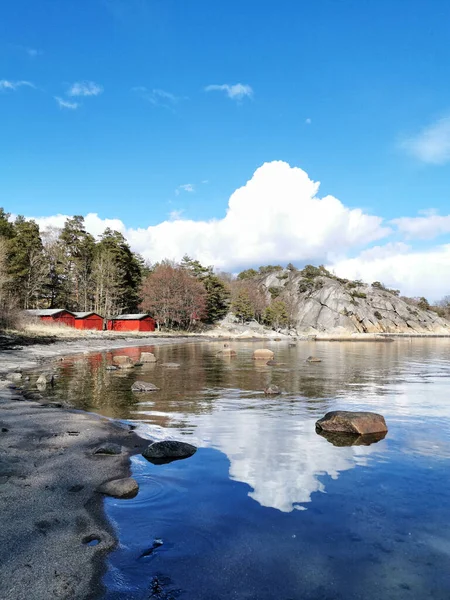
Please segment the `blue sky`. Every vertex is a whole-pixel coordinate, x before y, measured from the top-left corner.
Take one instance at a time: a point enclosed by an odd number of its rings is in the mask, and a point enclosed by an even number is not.
[[[449,213],[450,99],[448,24],[450,20],[450,3],[443,0],[363,0],[270,1],[95,0],[85,1],[3,2],[0,23],[0,202],[8,211],[37,217],[97,213],[100,219],[120,219],[125,230],[157,226],[168,218],[202,221],[224,218],[231,194],[250,180],[259,166],[278,160],[306,171],[312,180],[321,182],[319,197],[332,193],[345,207],[383,218],[389,228],[391,219],[416,217],[420,211],[433,209],[445,217]],[[430,250],[449,241],[450,225],[444,220],[424,241],[423,236],[394,229],[381,243],[405,243],[415,251]],[[365,244],[347,245],[343,256],[333,246],[315,254],[298,253],[298,261],[318,259],[341,261],[356,257]],[[368,248],[379,243],[376,235],[369,237]],[[266,202],[277,203],[276,194]],[[414,230],[422,224],[412,220]]]

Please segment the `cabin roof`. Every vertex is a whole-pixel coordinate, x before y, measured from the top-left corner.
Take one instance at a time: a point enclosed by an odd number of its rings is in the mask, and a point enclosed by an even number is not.
[[[60,313],[65,312],[71,314],[69,315],[74,315],[74,313],[65,309],[29,309],[24,311],[28,314],[35,316],[55,316]]]
[[[93,311],[89,311],[85,312],[75,312],[73,313],[77,319],[82,318],[86,318],[93,315],[97,316],[101,318],[103,318],[99,314]]]
[[[115,316],[116,317],[111,317],[111,320],[140,320],[146,317],[150,317],[151,316],[145,313],[143,314],[126,314]]]

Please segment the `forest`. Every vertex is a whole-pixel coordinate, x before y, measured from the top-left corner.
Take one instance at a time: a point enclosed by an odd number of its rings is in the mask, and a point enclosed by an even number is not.
[[[122,233],[107,228],[98,239],[86,231],[83,216],[68,217],[62,228],[47,228],[42,230],[34,220],[19,216],[12,220],[10,215],[0,208],[0,328],[13,327],[22,309],[45,308],[65,308],[72,311],[94,311],[106,318],[124,313],[147,312],[155,318],[159,328],[190,330],[203,324],[212,324],[220,320],[230,311],[242,322],[254,320],[274,328],[289,327],[292,323],[292,308],[271,289],[264,293],[258,281],[270,272],[284,271],[281,265],[268,265],[244,270],[236,276],[229,273],[215,273],[213,266],[205,266],[186,255],[179,263],[169,260],[154,263],[146,262],[140,255],[133,252]],[[448,318],[450,311],[450,299],[447,297],[432,307],[425,298],[415,299],[420,308],[431,308]],[[335,277],[324,268],[306,265],[301,272],[307,282],[320,275]],[[286,266],[287,271],[298,270],[291,263]],[[380,282],[374,282],[372,286],[381,286]],[[397,294],[399,290],[387,290]]]

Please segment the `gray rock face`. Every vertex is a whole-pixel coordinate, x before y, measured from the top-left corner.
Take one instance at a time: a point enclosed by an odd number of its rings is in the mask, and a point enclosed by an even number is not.
[[[123,498],[121,499],[131,498],[135,497],[139,491],[139,487],[137,481],[133,478],[123,478],[109,481],[101,485],[97,489],[97,491],[103,494],[117,498]]]
[[[384,433],[388,431],[384,417],[380,414],[369,412],[337,411],[332,411],[316,422],[316,427],[319,431],[332,432],[336,432],[361,435]]]
[[[134,392],[148,392],[159,391],[160,388],[153,384],[148,382],[138,381],[137,381],[132,384],[131,389]]]
[[[20,382],[22,379],[22,374],[19,372],[11,372],[13,373],[9,373],[6,375],[6,379],[13,382]]]
[[[191,457],[197,451],[196,447],[188,443],[184,442],[169,440],[165,440],[163,441],[155,442],[149,445],[142,453],[144,457],[152,462],[155,461],[169,461]]]
[[[259,280],[261,288],[270,300],[269,288],[278,288],[280,292],[278,298],[285,301],[293,316],[296,331],[309,334],[328,333],[341,334],[364,333],[450,333],[450,322],[440,317],[432,311],[422,310],[385,289],[365,284],[358,284],[326,276],[319,276],[308,280],[298,272],[285,271],[268,274]]]

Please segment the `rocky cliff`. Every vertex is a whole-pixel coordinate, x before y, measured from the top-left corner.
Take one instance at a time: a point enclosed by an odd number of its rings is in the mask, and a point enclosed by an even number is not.
[[[434,311],[420,309],[416,303],[400,298],[397,291],[385,289],[381,284],[370,285],[338,278],[322,268],[308,267],[301,271],[284,270],[274,272],[259,278],[258,283],[266,295],[268,300],[278,299],[284,301],[293,327],[297,332],[345,334],[352,333],[450,333],[450,322],[438,316]]]

